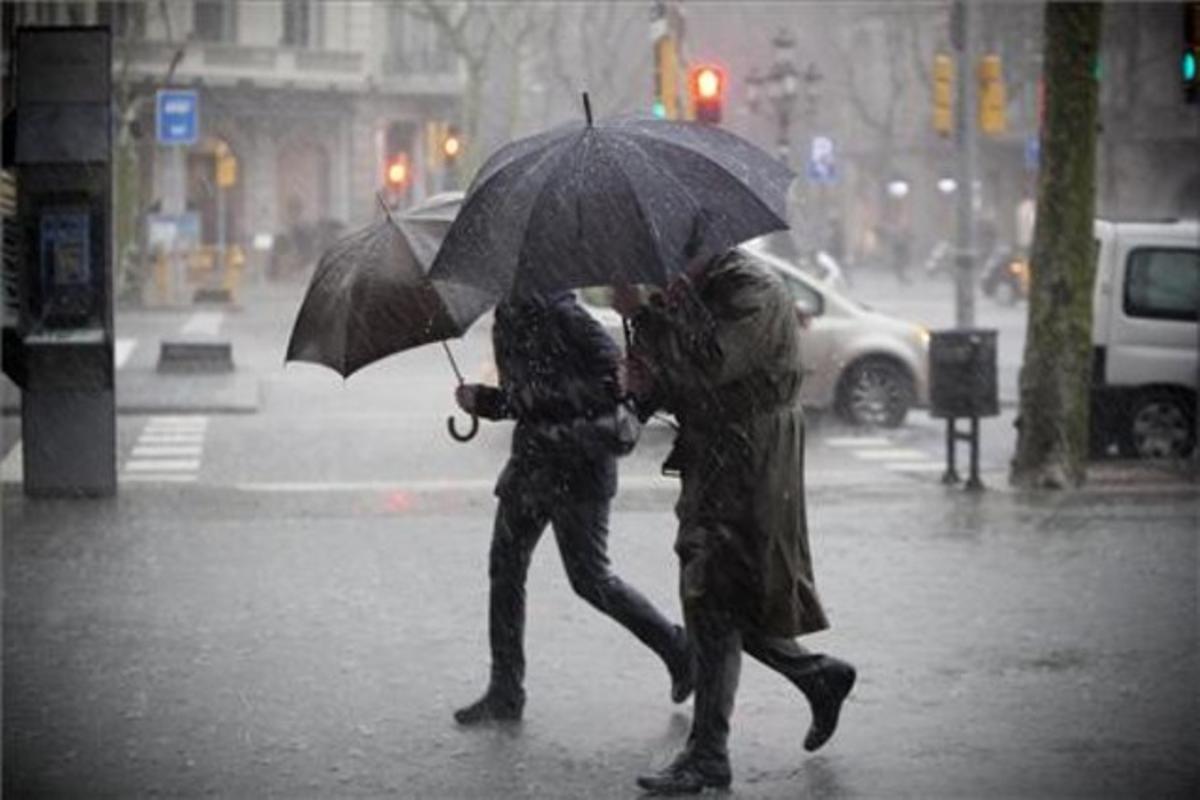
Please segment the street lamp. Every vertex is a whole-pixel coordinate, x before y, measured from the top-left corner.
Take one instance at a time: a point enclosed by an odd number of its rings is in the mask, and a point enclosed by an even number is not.
[[[762,97],[767,99],[768,113],[772,114],[777,127],[777,146],[780,159],[791,167],[791,152],[792,126],[803,83],[804,119],[810,137],[815,131],[819,83],[824,77],[815,63],[810,62],[802,73],[795,64],[796,39],[787,28],[782,28],[772,37],[773,62],[764,74],[757,68],[751,70],[746,79],[748,107],[754,113],[760,113]],[[807,186],[805,186],[802,199],[801,222],[805,229],[805,238],[812,240],[808,210]]]

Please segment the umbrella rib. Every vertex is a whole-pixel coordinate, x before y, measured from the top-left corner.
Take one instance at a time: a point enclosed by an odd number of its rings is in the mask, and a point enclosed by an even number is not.
[[[650,239],[659,263],[664,263],[664,257],[660,244],[660,238],[657,234],[657,230],[651,225],[649,216],[646,212],[633,180],[629,176],[619,158],[608,159],[611,154],[604,148],[605,156],[616,168],[616,172],[621,176],[634,200],[634,204],[639,218],[647,229],[655,231],[655,235],[650,235]],[[660,174],[674,180],[673,176],[658,167],[631,137],[621,139],[628,141],[645,156],[646,163]],[[689,199],[695,202],[689,195]]]
[[[516,273],[519,269],[530,241],[530,220],[534,215],[537,209],[541,205],[553,183],[550,179],[553,175],[557,164],[551,164],[534,200],[531,204],[522,229],[524,233],[522,237],[521,247],[518,251],[516,263],[513,268],[513,281],[515,286]],[[560,161],[574,153],[576,145],[573,141],[568,148],[566,136],[560,143],[559,152],[552,154]],[[577,138],[582,138],[588,129],[584,128],[580,132]],[[544,156],[548,160],[552,155],[548,153]]]
[[[525,153],[491,174],[483,181],[475,180],[466,194],[457,216],[455,224],[452,224],[434,261],[427,273],[431,280],[472,289],[477,288],[470,281],[461,279],[445,267],[442,258],[446,243],[453,236],[463,235],[456,231],[458,218],[469,218],[471,206],[481,200],[490,183],[502,175],[505,171],[525,164],[530,161],[545,160],[569,151],[565,146],[567,140],[565,136],[561,141],[550,144],[546,148]],[[520,262],[519,254],[524,251],[524,240],[516,262],[512,267],[511,273],[514,277]],[[539,199],[547,181],[543,179],[543,185],[538,194]],[[530,207],[530,215],[537,202],[536,198]],[[534,164],[527,172],[537,168],[541,164]],[[529,224],[527,215],[524,228]]]

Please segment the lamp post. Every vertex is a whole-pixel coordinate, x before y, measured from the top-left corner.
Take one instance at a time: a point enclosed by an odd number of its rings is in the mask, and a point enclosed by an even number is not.
[[[795,63],[796,40],[787,28],[781,28],[772,39],[773,62],[764,74],[757,68],[751,70],[746,79],[748,105],[755,114],[763,110],[763,97],[768,103],[767,112],[772,114],[777,127],[777,146],[779,158],[791,168],[791,130],[803,84],[804,122],[810,137],[815,131],[815,123],[819,98],[819,84],[823,76],[815,63],[810,62],[801,74]],[[813,240],[808,211],[808,186],[806,181],[801,191],[799,212],[806,246],[810,249]]]

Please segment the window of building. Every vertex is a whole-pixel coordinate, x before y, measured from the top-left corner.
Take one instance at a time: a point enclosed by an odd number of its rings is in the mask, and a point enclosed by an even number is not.
[[[321,8],[317,0],[285,0],[282,6],[283,24],[282,45],[294,47],[317,48],[322,46]]]
[[[201,41],[222,42],[236,42],[236,4],[231,0],[194,0],[193,38]]]
[[[143,3],[132,0],[118,0],[114,2],[105,2],[98,5],[98,19],[100,25],[108,25],[114,37],[140,38],[145,36],[146,26],[146,7]]]
[[[1123,307],[1127,316],[1159,319],[1188,321],[1197,320],[1197,310],[1200,306],[1200,250],[1177,249],[1139,248],[1130,254],[1127,264]]]
[[[384,70],[390,74],[405,73],[432,73],[447,72],[453,69],[455,58],[446,35],[436,24],[416,16],[403,4],[389,5],[387,38],[384,57]]]

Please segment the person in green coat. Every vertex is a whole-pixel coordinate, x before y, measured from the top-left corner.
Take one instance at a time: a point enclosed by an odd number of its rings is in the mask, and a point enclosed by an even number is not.
[[[792,638],[829,627],[815,586],[806,520],[803,473],[804,419],[800,405],[799,322],[791,298],[779,277],[736,250],[705,259],[694,259],[688,272],[645,305],[629,287],[618,288],[613,305],[632,322],[633,336],[627,368],[627,384],[644,418],[658,408],[671,412],[679,422],[678,440],[664,468],[678,470],[682,490],[675,508],[679,524],[675,547],[680,563],[680,590],[687,630],[696,653],[695,717],[686,747],[665,770],[637,779],[642,788],[665,794],[690,793],[731,783],[727,741],[743,650],[788,679],[808,698],[813,718],[803,745],[812,752],[833,735],[841,707],[856,678],[854,667],[844,661],[807,651]]]

